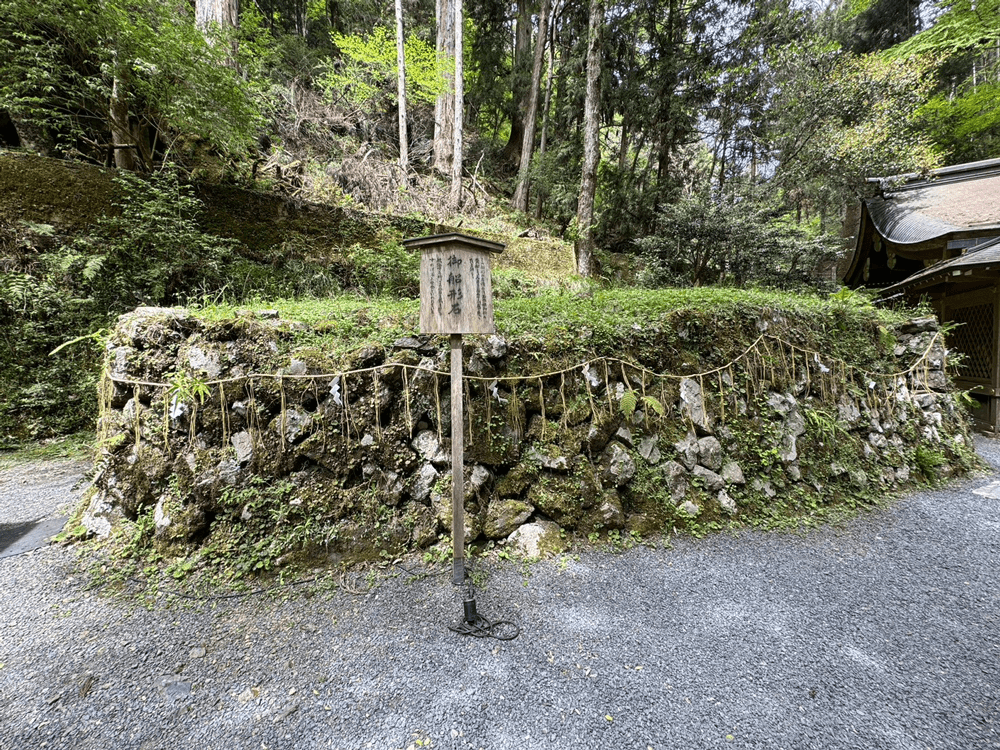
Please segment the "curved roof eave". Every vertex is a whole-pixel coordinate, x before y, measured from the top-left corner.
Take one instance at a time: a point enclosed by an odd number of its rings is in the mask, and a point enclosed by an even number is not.
[[[904,291],[912,287],[922,286],[950,276],[952,272],[962,269],[989,268],[1000,268],[1000,237],[978,247],[960,256],[939,261],[901,281],[884,288],[881,292],[883,296]]]
[[[906,186],[865,201],[874,226],[880,235],[890,242],[901,245],[912,245],[963,232],[982,233],[1000,229],[1000,170],[990,169],[965,176],[931,180]]]
[[[894,203],[890,199],[874,198],[866,201],[872,221],[879,234],[887,240],[900,245],[917,244],[967,229],[904,208]]]

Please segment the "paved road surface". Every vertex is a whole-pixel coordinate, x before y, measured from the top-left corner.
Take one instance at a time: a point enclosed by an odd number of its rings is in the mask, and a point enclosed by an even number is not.
[[[618,555],[594,553],[524,567],[510,562],[492,566],[478,600],[480,613],[517,620],[523,633],[509,643],[460,637],[444,627],[460,618],[461,598],[442,567],[417,580],[398,568],[366,594],[351,594],[369,583],[357,574],[336,592],[291,588],[286,596],[164,602],[153,609],[87,592],[72,549],[50,547],[0,560],[0,748],[192,748],[629,748],[946,749],[1000,748],[1000,472],[993,473],[914,495],[853,521],[802,535],[750,533],[681,540],[668,550],[637,549]],[[0,524],[30,521],[58,513],[75,469],[0,472]],[[981,440],[980,453],[1000,466],[1000,445]]]

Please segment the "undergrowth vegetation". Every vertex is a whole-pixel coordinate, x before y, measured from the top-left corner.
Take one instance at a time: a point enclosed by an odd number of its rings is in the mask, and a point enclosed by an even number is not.
[[[375,242],[346,244],[340,252],[318,256],[293,241],[278,244],[263,252],[251,249],[235,239],[207,231],[203,225],[205,204],[177,171],[164,170],[147,177],[121,171],[114,177],[114,194],[107,214],[93,218],[85,230],[63,234],[52,224],[13,219],[0,210],[0,438],[0,449],[30,441],[92,429],[96,412],[96,383],[104,337],[118,315],[139,306],[198,305],[226,299],[237,305],[245,300],[290,296],[313,300],[349,289],[359,295],[417,295],[417,256],[401,246],[402,232],[389,226],[377,231]]]
[[[686,348],[695,354],[706,341],[711,346],[700,356],[730,356],[734,348],[749,345],[768,325],[759,318],[760,309],[771,310],[772,323],[782,325],[793,319],[816,347],[832,356],[874,368],[886,363],[893,347],[889,328],[913,315],[913,311],[875,308],[861,295],[796,294],[772,290],[711,287],[666,289],[602,288],[592,284],[568,283],[558,286],[542,285],[514,272],[496,273],[497,287],[509,290],[496,296],[495,311],[497,330],[505,336],[531,342],[531,350],[523,352],[526,359],[624,355],[626,341],[644,365],[656,367]],[[225,320],[245,311],[276,309],[281,317],[304,324],[310,328],[290,338],[289,346],[311,345],[335,355],[371,345],[389,346],[401,337],[415,335],[419,329],[419,303],[417,299],[349,293],[328,298],[251,299],[236,303],[211,303],[194,307],[195,314],[203,319]],[[687,322],[680,335],[674,332],[672,322],[680,316]]]

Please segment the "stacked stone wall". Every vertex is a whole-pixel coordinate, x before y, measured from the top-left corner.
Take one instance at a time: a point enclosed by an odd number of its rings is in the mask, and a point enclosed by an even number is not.
[[[466,344],[466,533],[469,541],[508,541],[530,552],[562,546],[566,537],[632,533],[642,537],[705,523],[763,518],[829,503],[859,501],[928,477],[953,473],[967,462],[968,428],[950,393],[944,344],[933,317],[910,322],[895,332],[895,371],[873,374],[765,332],[728,364],[688,375],[650,372],[627,359],[597,358],[549,373],[512,372],[511,342],[500,336],[470,337]],[[300,326],[260,312],[224,322],[204,322],[180,310],[141,309],[122,317],[108,345],[102,389],[101,454],[84,525],[105,535],[121,520],[152,516],[155,541],[165,545],[209,544],[224,537],[234,544],[266,544],[271,559],[300,552],[362,555],[424,548],[448,537],[451,521],[448,353],[443,339],[403,338],[390,348],[366,347],[335,363],[313,349],[287,349]]]

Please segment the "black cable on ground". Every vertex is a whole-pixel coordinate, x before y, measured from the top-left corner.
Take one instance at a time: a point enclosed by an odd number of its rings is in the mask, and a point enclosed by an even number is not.
[[[520,627],[511,621],[505,620],[492,621],[477,612],[474,589],[470,573],[466,570],[467,595],[464,603],[464,619],[457,624],[448,626],[450,630],[460,635],[481,638],[491,638],[503,641],[509,641],[518,637],[521,632]]]
[[[476,612],[475,593],[470,573],[466,570],[467,596],[465,602],[465,618],[456,625],[448,626],[450,630],[461,635],[479,638],[491,638],[502,641],[511,641],[521,634],[521,627],[509,620],[492,621]],[[320,577],[313,577],[291,581],[256,590],[212,595],[186,593],[176,590],[161,590],[160,593],[182,599],[205,602],[245,598],[263,595],[305,584],[319,582]],[[442,574],[442,572],[415,573],[396,562],[396,566],[415,578]],[[350,591],[342,581],[341,589],[353,594],[368,594],[376,587],[372,587],[363,592]],[[128,581],[141,586],[143,582],[130,576]]]
[[[448,626],[450,630],[461,635],[483,638],[488,637],[503,641],[513,640],[519,636],[521,631],[519,627],[511,621],[501,620],[493,622],[478,614],[476,618],[472,623],[463,620],[456,625]],[[505,625],[514,629],[509,634],[497,629]]]

